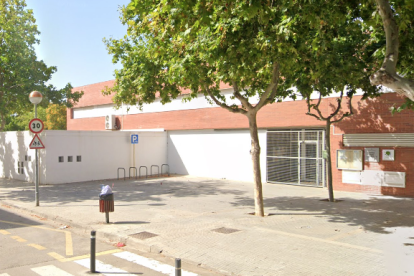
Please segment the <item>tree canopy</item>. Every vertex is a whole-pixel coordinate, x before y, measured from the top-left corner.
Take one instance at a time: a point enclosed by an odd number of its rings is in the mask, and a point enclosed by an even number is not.
[[[113,55],[113,62],[122,62],[123,68],[115,71],[116,79],[115,86],[106,90],[107,94],[115,92],[114,101],[119,107],[122,103],[141,106],[145,103],[152,103],[158,96],[163,104],[179,96],[183,88],[189,88],[192,92],[184,97],[190,99],[202,93],[212,102],[232,112],[247,115],[252,141],[252,158],[256,190],[260,190],[261,185],[259,160],[260,148],[258,144],[256,114],[264,105],[281,100],[287,96],[295,97],[297,93],[291,89],[295,85],[305,97],[316,89],[325,96],[335,91],[342,91],[345,87],[353,94],[357,88],[365,88],[366,95],[375,94],[377,89],[370,85],[368,76],[373,66],[371,61],[374,43],[365,45],[372,38],[363,20],[371,15],[361,8],[359,1],[327,1],[316,4],[312,1],[286,1],[174,0],[168,1],[134,0],[122,10],[122,22],[128,25],[128,34],[121,40],[105,40],[109,53]],[[219,89],[221,82],[229,84],[235,89],[230,98],[239,102],[229,102]],[[260,200],[261,195],[256,197],[256,202]]]
[[[288,29],[289,21],[284,14],[289,11],[288,7],[271,2],[219,1],[147,1],[133,1],[123,9],[123,22],[128,24],[128,35],[123,39],[118,40],[110,39],[106,41],[109,52],[114,55],[113,62],[122,62],[123,68],[115,72],[116,76],[115,86],[105,93],[115,92],[114,101],[118,106],[123,103],[141,106],[145,103],[150,103],[158,96],[164,104],[179,96],[183,88],[188,88],[192,91],[185,99],[197,97],[199,93],[204,94],[208,100],[229,111],[245,115],[248,120],[251,139],[251,150],[255,188],[255,214],[264,216],[260,163],[260,149],[257,131],[256,114],[263,106],[286,96],[293,79],[289,77],[295,64],[294,34]],[[230,103],[220,91],[220,86],[223,82],[231,85],[234,90],[231,99],[237,99],[239,103]]]
[[[29,130],[29,123],[34,117],[34,110],[32,107],[32,110],[25,113],[21,112],[20,114],[12,114],[5,117],[6,123],[4,129],[4,131],[20,131]],[[44,107],[40,106],[38,107],[37,108],[37,118],[41,119],[44,122],[45,130],[47,130],[47,118],[46,111],[47,111]]]
[[[47,129],[52,130],[66,130],[67,126],[67,117],[66,106],[57,104],[50,104],[46,110],[46,119],[47,119],[46,123]]]
[[[53,66],[49,67],[42,61],[38,60],[34,49],[34,45],[39,43],[37,36],[40,34],[35,23],[35,19],[32,10],[26,8],[25,0],[0,0],[0,131],[2,131],[6,123],[6,117],[15,114],[20,114],[27,113],[33,106],[28,99],[29,93],[34,90],[40,91],[43,95],[42,105],[45,106],[51,102],[56,103],[62,103],[70,107],[73,102],[77,102],[82,95],[82,92],[71,93],[72,86],[69,83],[64,89],[58,89],[51,85],[46,84],[57,69]]]

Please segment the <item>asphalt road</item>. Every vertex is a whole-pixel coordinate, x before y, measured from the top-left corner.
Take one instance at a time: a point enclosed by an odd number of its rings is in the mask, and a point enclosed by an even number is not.
[[[60,225],[33,214],[27,214],[4,205],[0,206],[0,276],[34,275],[51,276],[89,275],[90,236],[76,234],[64,225]],[[96,271],[102,273],[96,275],[112,275],[116,274],[127,275],[174,275],[173,260],[159,258],[161,262],[148,257],[147,253],[124,251],[114,245],[96,240]],[[194,276],[198,274],[183,271],[182,275]],[[165,266],[165,262],[171,264]]]

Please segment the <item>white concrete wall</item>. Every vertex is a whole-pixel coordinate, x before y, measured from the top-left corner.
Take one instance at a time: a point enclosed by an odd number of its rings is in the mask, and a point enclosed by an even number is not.
[[[0,132],[0,178],[11,178],[26,181],[33,181],[33,174],[35,163],[34,164],[35,156],[35,150],[29,149],[29,145],[34,135],[26,131],[18,132],[15,131],[11,132]],[[24,173],[22,174],[18,173],[18,162],[23,162]],[[40,157],[42,152],[39,152]],[[25,160],[27,155],[27,161]],[[30,157],[31,161],[28,161]]]
[[[193,175],[197,176],[229,179],[234,180],[253,181],[253,172],[250,151],[250,135],[248,130],[195,130],[193,131],[168,131],[168,162],[172,173]],[[259,139],[261,147],[261,170],[263,183],[266,179],[266,130],[259,130]]]
[[[137,173],[139,176],[139,168],[144,165],[148,169],[142,168],[141,171],[141,176],[151,175],[151,166],[156,165],[158,167],[153,167],[152,174],[158,174],[158,171],[161,175],[161,169],[162,165],[167,163],[167,132],[131,132],[131,134],[139,134],[139,143],[134,145],[130,144],[130,152],[136,154],[134,155],[131,154],[131,167],[137,167]],[[131,175],[135,175],[133,169],[131,169]],[[166,172],[168,168],[164,168],[164,172]],[[127,176],[130,173],[127,171]],[[128,170],[130,169],[128,168],[125,169]]]
[[[46,149],[46,157],[45,166],[47,175],[43,183],[50,184],[86,181],[105,179],[113,179],[117,177],[117,169],[121,167],[125,168],[126,178],[129,174],[129,167],[145,165],[160,165],[166,163],[166,144],[167,140],[165,132],[159,132],[155,133],[147,132],[132,132],[139,135],[139,144],[135,146],[135,163],[134,165],[133,150],[130,137],[131,132],[87,131],[46,131],[44,141]],[[59,163],[59,156],[64,156],[64,162]],[[68,162],[68,156],[73,156],[73,162]],[[81,156],[81,162],[77,162],[77,155]],[[120,171],[120,177],[123,177],[123,172]]]
[[[130,167],[146,166],[151,175],[151,165],[158,165],[161,173],[161,164],[168,164],[171,173],[217,178],[223,178],[235,180],[252,181],[253,177],[250,152],[250,136],[248,130],[195,130],[193,131],[145,132],[130,131],[43,131],[39,136],[46,148],[39,150],[40,160],[40,184],[55,184],[117,178],[117,167],[124,167],[128,177]],[[27,132],[12,132],[0,133],[0,176],[34,182],[34,163],[35,157],[34,150],[27,148],[34,134]],[[261,158],[262,180],[266,180],[266,130],[259,130],[259,135],[262,151]],[[139,134],[139,143],[135,146],[130,143],[130,134]],[[23,161],[25,170],[23,175],[17,173],[17,161]],[[25,161],[25,155],[31,156],[31,162]],[[65,162],[59,163],[59,156],[63,156]],[[68,163],[68,156],[73,156],[73,161]],[[152,174],[158,173],[157,168],[153,168]],[[81,162],[77,162],[77,156],[81,156]],[[141,174],[145,175],[145,170],[141,169]]]
[[[40,161],[39,166],[39,184],[54,184],[87,181],[105,179],[113,179],[117,177],[117,167],[124,167],[127,177],[129,172],[129,167],[148,166],[148,175],[151,165],[158,165],[161,170],[161,165],[167,163],[167,132],[140,132],[82,131],[57,131],[49,130],[42,132],[39,136],[46,148],[39,150]],[[34,134],[26,132],[6,132],[0,133],[0,177],[17,179],[32,182],[34,182],[35,151],[28,148]],[[135,146],[135,161],[133,157],[133,148],[130,137],[132,133],[139,135],[139,144]],[[24,161],[24,174],[18,174],[17,161]],[[25,155],[31,156],[31,162],[25,160]],[[63,156],[65,162],[59,163],[59,156]],[[68,162],[68,156],[72,156],[72,162]],[[81,162],[77,162],[77,156],[81,156]],[[119,176],[123,177],[123,171]]]

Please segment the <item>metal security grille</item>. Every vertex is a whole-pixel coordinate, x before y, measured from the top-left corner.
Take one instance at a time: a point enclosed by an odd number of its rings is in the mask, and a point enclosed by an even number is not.
[[[325,159],[322,158],[322,151],[325,147],[324,130],[285,130],[281,131],[267,131],[267,182],[274,183],[292,184],[314,186],[320,187],[325,186]]]

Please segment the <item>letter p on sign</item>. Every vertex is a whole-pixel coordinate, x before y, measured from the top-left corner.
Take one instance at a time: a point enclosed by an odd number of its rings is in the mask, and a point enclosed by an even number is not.
[[[131,144],[138,144],[138,134],[132,134],[131,137]]]

